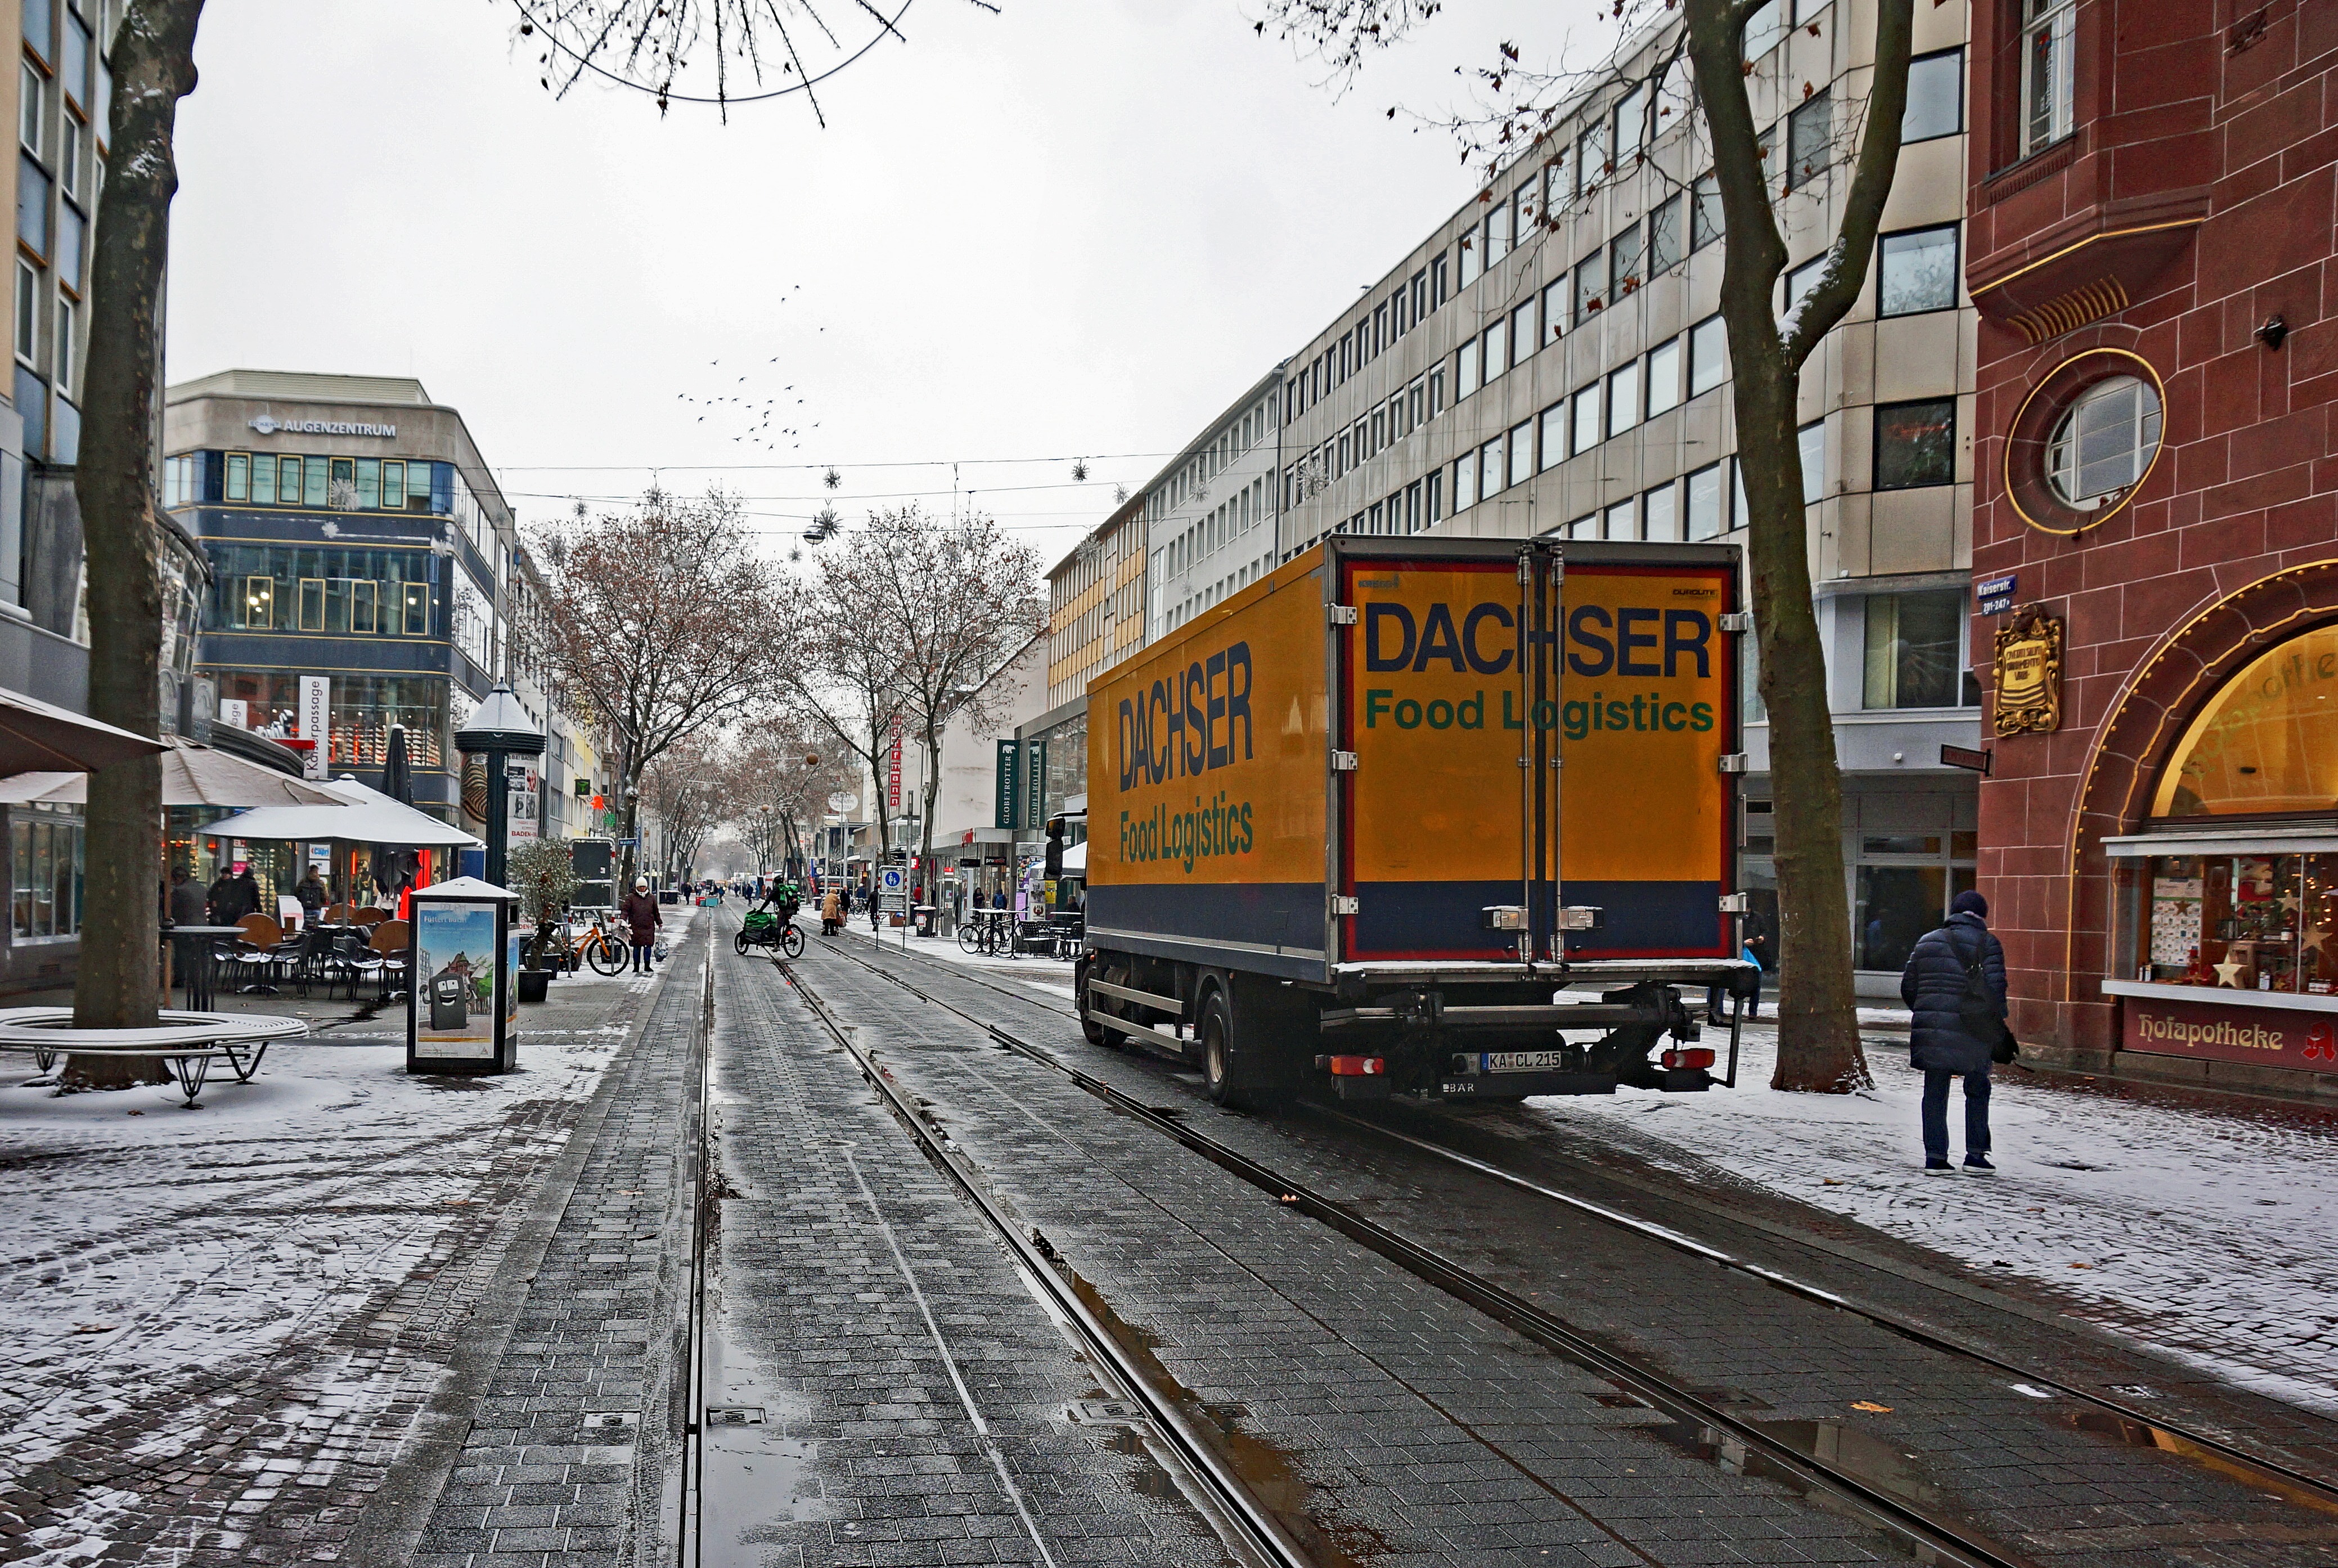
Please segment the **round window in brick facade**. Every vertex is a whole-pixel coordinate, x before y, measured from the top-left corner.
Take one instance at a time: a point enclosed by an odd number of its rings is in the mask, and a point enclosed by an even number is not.
[[[2116,514],[2137,496],[2157,460],[2164,429],[2164,388],[2149,362],[2122,349],[2092,349],[2062,362],[2032,389],[2014,418],[2006,449],[2005,487],[2015,509],[2030,527],[2058,536],[2074,536]]]

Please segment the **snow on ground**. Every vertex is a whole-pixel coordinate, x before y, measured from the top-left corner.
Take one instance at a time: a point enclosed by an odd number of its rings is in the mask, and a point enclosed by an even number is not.
[[[922,937],[909,935],[906,945],[909,952],[954,963],[996,981],[1010,981],[1066,1003],[1075,1000],[1072,962],[1037,956],[984,956],[965,952],[953,938]],[[889,929],[880,933],[870,931],[864,916],[858,923],[847,922],[847,937],[897,951],[904,947],[902,930]],[[809,935],[818,937],[817,915],[804,922]]]
[[[2267,1395],[2338,1414],[2338,1338],[2328,1312],[2338,1295],[2338,1207],[2324,1197],[2338,1185],[2338,1120],[2310,1109],[2206,1097],[2127,1099],[2017,1071],[1996,1075],[1990,1112],[1998,1175],[1924,1175],[1919,1126],[1921,1078],[1908,1067],[1905,1039],[1870,1038],[1875,1090],[1852,1096],[1790,1095],[1768,1090],[1776,1039],[1769,1027],[1748,1027],[1737,1089],[1675,1095],[1626,1089],[1614,1096],[1532,1100],[1528,1110],[1671,1169],[1762,1187],[1984,1268],[2028,1277],[2091,1306],[2098,1321]],[[1962,1158],[1961,1090],[1950,1100],[1952,1159]]]
[[[165,1088],[59,1095],[20,1057],[0,1065],[0,1472],[15,1474],[129,1441],[142,1454],[201,1455],[232,1445],[227,1463],[251,1474],[246,1511],[263,1509],[293,1470],[306,1486],[319,1484],[352,1456],[378,1460],[442,1372],[447,1328],[458,1324],[628,1030],[606,1015],[653,979],[587,971],[555,981],[550,1007],[523,1011],[518,1073],[467,1079],[414,1077],[404,1071],[404,1009],[272,1047],[251,1084],[216,1071],[192,1110]],[[79,1562],[114,1524],[101,1493],[84,1492],[75,1519],[33,1561]],[[667,935],[678,942],[691,912],[668,911]]]

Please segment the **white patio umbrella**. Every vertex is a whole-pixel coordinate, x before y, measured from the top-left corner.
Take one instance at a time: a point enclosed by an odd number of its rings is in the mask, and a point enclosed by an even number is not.
[[[455,849],[482,847],[477,838],[344,776],[313,786],[339,798],[336,804],[269,806],[241,813],[205,825],[202,833],[251,840],[339,843],[407,848]]]
[[[163,806],[170,807],[208,807],[217,809],[287,805],[338,805],[347,803],[320,787],[207,746],[174,736],[161,757]],[[87,774],[77,772],[25,773],[0,781],[0,804],[82,804],[86,803]]]

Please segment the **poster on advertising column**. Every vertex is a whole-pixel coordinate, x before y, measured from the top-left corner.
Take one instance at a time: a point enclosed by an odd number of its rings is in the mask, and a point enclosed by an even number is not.
[[[540,775],[536,767],[516,761],[507,763],[507,838],[512,843],[540,837]]]
[[[419,988],[413,1005],[413,1057],[426,1060],[491,1060],[495,1055],[495,1005],[498,961],[497,906],[491,902],[417,901],[414,904],[415,939],[412,982]]]

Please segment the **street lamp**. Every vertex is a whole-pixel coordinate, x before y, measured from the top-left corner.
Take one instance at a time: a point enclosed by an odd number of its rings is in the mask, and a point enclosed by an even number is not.
[[[537,756],[546,751],[546,737],[535,726],[506,681],[500,681],[454,739],[458,751],[470,754],[484,754],[488,784],[486,804],[486,881],[497,887],[504,886],[507,860],[509,785],[506,759],[513,755]]]

